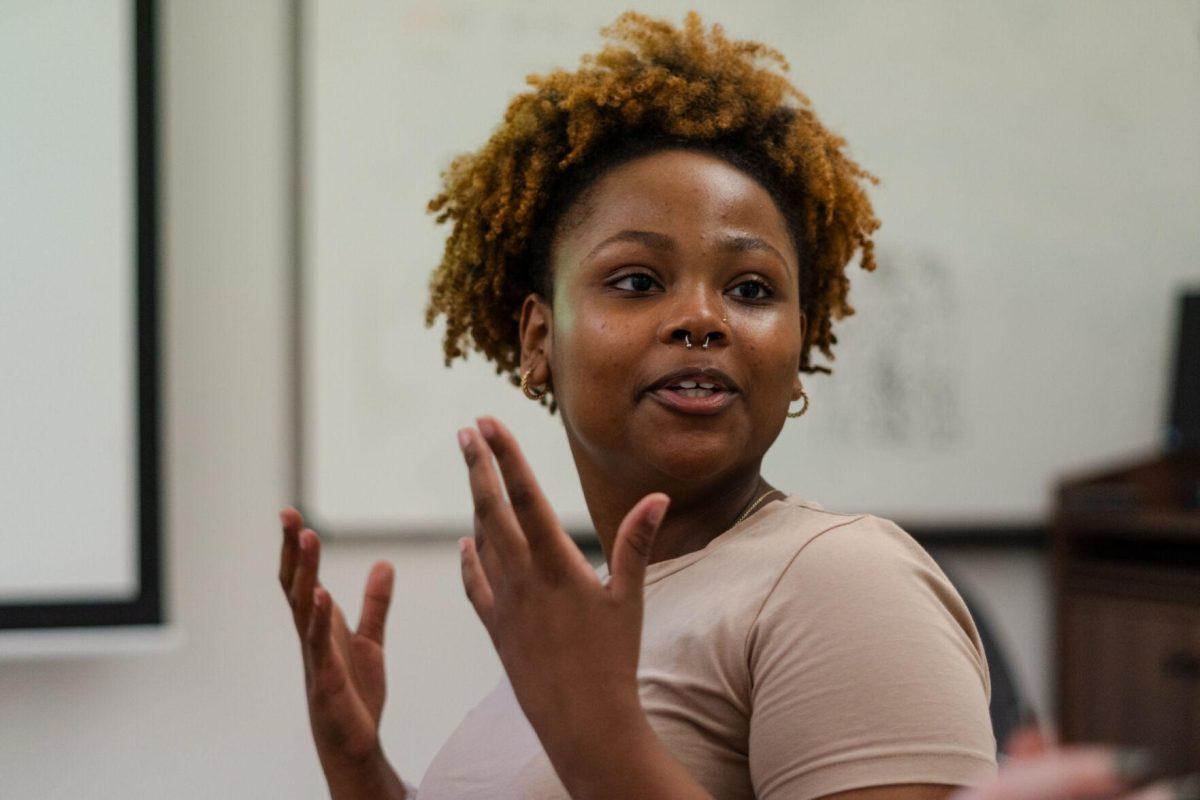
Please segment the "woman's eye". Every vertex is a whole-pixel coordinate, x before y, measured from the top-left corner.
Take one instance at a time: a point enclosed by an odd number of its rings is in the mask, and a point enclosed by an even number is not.
[[[767,298],[773,293],[767,285],[761,281],[757,280],[747,280],[735,286],[733,290],[739,298],[750,300],[759,300]]]
[[[655,280],[648,275],[640,273],[635,273],[623,277],[612,284],[614,287],[623,289],[628,291],[643,292],[647,292],[652,290],[655,284]]]

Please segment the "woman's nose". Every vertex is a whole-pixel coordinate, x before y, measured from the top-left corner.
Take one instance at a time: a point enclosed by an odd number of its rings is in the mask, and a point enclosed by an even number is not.
[[[709,349],[715,345],[725,346],[729,343],[730,330],[721,297],[711,298],[704,296],[692,295],[676,304],[660,328],[660,341],[669,344],[683,344],[685,348],[699,347],[703,349]]]

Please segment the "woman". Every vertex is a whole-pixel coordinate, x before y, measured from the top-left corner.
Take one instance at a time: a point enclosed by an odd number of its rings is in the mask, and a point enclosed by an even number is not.
[[[559,411],[610,575],[597,576],[559,525],[510,432],[489,416],[458,432],[475,506],[475,538],[461,541],[464,588],[499,653],[507,678],[469,714],[429,767],[420,798],[945,798],[958,787],[988,783],[996,773],[986,661],[974,626],[959,596],[927,554],[895,524],[867,514],[837,514],[771,487],[760,475],[761,460],[787,420],[808,408],[799,373],[829,370],[812,362],[813,348],[832,359],[833,322],[850,313],[846,267],[857,251],[870,270],[875,217],[861,184],[874,180],[843,153],[844,142],[821,126],[802,95],[759,61],[784,59],[764,45],[731,41],[690,14],[683,29],[627,12],[607,31],[617,40],[577,70],[531,79],[534,90],[517,97],[484,149],[454,161],[429,209],[455,224],[432,284],[429,319],[446,318],[446,363],[474,348],[487,356],[531,398]],[[317,582],[318,537],[288,508],[280,576],[302,638],[312,728],[334,797],[407,797],[414,792],[388,766],[376,736],[384,698],[382,641],[393,571],[384,561],[372,568],[357,634]]]

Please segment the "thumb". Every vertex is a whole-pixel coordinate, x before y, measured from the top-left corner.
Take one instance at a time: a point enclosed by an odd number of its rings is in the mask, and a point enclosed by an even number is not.
[[[641,597],[645,572],[654,539],[670,503],[669,497],[661,493],[653,493],[643,498],[628,512],[618,529],[614,547],[611,575],[610,590],[619,598]]]

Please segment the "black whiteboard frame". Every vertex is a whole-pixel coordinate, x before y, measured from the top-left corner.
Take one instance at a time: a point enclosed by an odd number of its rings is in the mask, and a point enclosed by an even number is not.
[[[136,369],[137,395],[138,552],[139,594],[130,602],[90,601],[0,605],[0,630],[82,628],[158,625],[164,624],[162,586],[163,560],[161,508],[160,419],[160,342],[158,274],[159,267],[157,50],[156,33],[157,3],[153,0],[130,0],[134,8],[133,45],[135,54],[133,74],[134,88],[135,187],[136,251],[135,257]]]

